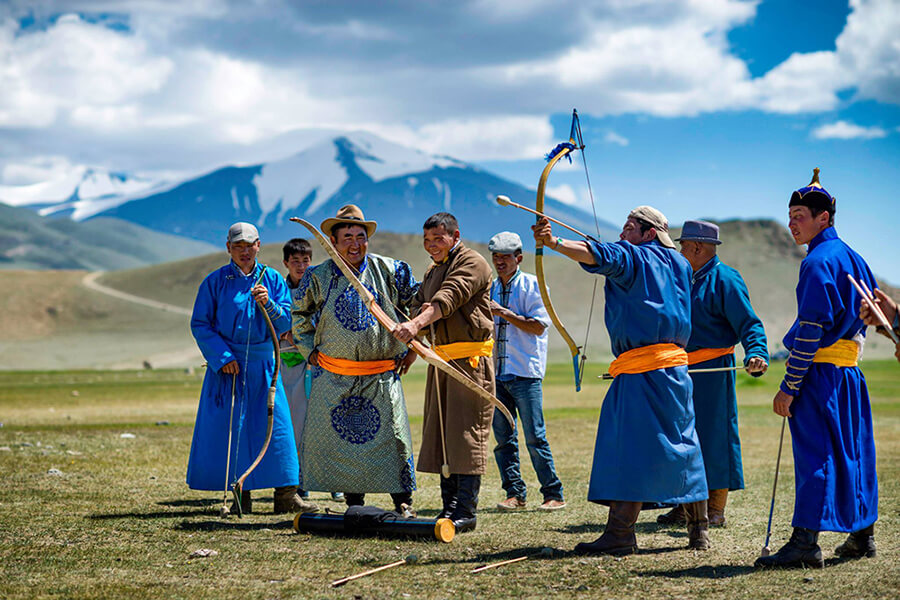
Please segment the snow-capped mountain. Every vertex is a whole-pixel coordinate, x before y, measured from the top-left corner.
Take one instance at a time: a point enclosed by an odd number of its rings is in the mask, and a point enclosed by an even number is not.
[[[403,233],[420,233],[423,221],[436,211],[450,211],[459,218],[464,237],[485,242],[495,233],[506,228],[528,237],[534,218],[525,212],[498,206],[494,200],[499,193],[526,205],[533,205],[534,191],[452,158],[435,156],[385,140],[367,132],[354,132],[328,138],[288,158],[250,166],[229,166],[174,184],[127,178],[118,179],[112,174],[86,173],[68,196],[56,198],[33,192],[30,201],[16,204],[42,204],[41,214],[67,214],[77,221],[102,216],[127,220],[152,229],[221,245],[228,226],[238,220],[251,222],[259,226],[263,242],[278,242],[306,232],[288,219],[297,215],[316,224],[335,214],[338,208],[349,203],[358,204],[368,218],[377,220],[381,229]],[[547,198],[546,212],[575,226],[593,229],[591,216],[575,207]],[[603,236],[617,233],[614,227],[604,224]],[[4,201],[4,190],[0,187],[0,201]],[[61,184],[54,192],[58,195],[63,192]]]

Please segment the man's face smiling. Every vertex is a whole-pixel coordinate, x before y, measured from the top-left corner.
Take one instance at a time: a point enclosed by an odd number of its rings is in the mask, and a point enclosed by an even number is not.
[[[458,230],[452,234],[448,233],[443,225],[434,228],[424,230],[423,237],[423,242],[424,248],[435,263],[441,263],[446,259],[450,251],[459,240],[460,234]]]
[[[338,227],[331,237],[332,242],[340,255],[344,258],[346,262],[358,270],[365,259],[367,253],[368,239],[366,230],[363,226],[355,225]]]
[[[293,253],[284,264],[287,269],[292,280],[297,283],[301,280],[305,272],[311,263],[311,257],[308,255],[297,253]]]
[[[492,253],[492,261],[496,271],[501,280],[505,283],[515,274],[522,259],[522,255],[510,254]]]

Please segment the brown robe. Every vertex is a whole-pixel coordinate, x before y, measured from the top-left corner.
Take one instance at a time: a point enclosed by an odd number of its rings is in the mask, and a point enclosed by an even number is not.
[[[427,376],[422,445],[416,470],[440,474],[444,459],[440,430],[441,415],[445,434],[447,459],[452,474],[481,475],[485,473],[494,408],[448,376],[429,366]],[[451,253],[445,263],[432,265],[425,275],[415,300],[419,304],[430,302],[439,308],[443,317],[433,324],[435,339],[431,340],[431,328],[421,330],[434,344],[440,345],[457,342],[482,342],[492,337],[493,320],[490,310],[491,267],[481,255],[460,243]],[[491,357],[481,357],[477,368],[472,368],[467,359],[449,361],[490,393],[495,389],[493,361]]]

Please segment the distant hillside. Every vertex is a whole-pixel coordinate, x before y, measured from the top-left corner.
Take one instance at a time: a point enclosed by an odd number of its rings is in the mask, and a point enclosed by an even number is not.
[[[138,366],[146,359],[154,365],[202,363],[189,332],[187,317],[135,305],[96,294],[78,285],[84,273],[66,272],[0,272],[0,285],[17,291],[7,298],[7,310],[0,312],[0,329],[6,333],[0,344],[0,368],[52,368],[101,365]],[[796,276],[805,250],[796,246],[785,228],[772,220],[721,222],[720,259],[741,271],[748,284],[754,306],[765,323],[771,350],[781,348],[780,340],[794,317]],[[200,283],[208,273],[229,260],[224,249],[218,253],[170,263],[103,274],[99,282],[114,288],[190,309]],[[548,251],[546,269],[554,305],[567,328],[580,345],[584,341],[593,278],[572,262]],[[370,252],[402,258],[410,263],[416,276],[420,278],[429,262],[418,235],[377,232],[370,244]],[[610,358],[609,341],[603,322],[602,281],[600,277],[587,353],[589,357],[587,376],[598,376]],[[280,244],[267,244],[261,251],[260,260],[282,272]],[[866,356],[885,356],[892,353],[888,340],[870,334]],[[557,331],[550,334],[551,359],[563,360],[568,352]],[[534,272],[534,256],[528,252],[522,265],[527,272]],[[321,262],[325,253],[314,245],[314,262]],[[485,245],[471,244],[487,258]],[[899,290],[890,290],[897,298]]]
[[[0,204],[0,269],[75,269],[108,270],[131,268],[175,260],[213,251],[214,245],[154,231],[133,223],[113,218],[100,218],[84,222],[76,222],[66,218],[44,218],[27,208],[19,208]]]

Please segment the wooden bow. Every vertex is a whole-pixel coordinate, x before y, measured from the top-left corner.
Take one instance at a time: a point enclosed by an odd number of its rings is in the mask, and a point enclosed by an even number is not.
[[[397,324],[381,307],[372,293],[359,279],[352,269],[344,260],[330,242],[314,225],[300,218],[292,217],[290,221],[299,223],[310,231],[323,247],[360,296],[369,311],[382,326],[392,333]],[[465,387],[486,402],[491,404],[504,415],[511,427],[515,430],[515,422],[509,410],[496,398],[479,385],[444,360],[431,349],[415,339],[406,345],[428,363]]]
[[[544,247],[542,242],[536,242],[535,255],[535,263],[536,275],[542,300],[552,322],[570,349],[573,363],[576,391],[581,390],[583,360],[580,360],[581,349],[566,329],[553,306],[545,279],[543,259]],[[544,200],[546,184],[551,171],[561,159],[577,149],[575,137],[575,125],[577,121],[577,112],[573,112],[573,125],[568,143],[559,144],[548,157],[548,162],[541,174],[537,190],[535,210],[539,213],[544,213]]]
[[[281,356],[278,336],[270,317],[262,303],[257,298],[257,304],[265,319],[273,344],[274,351],[275,365],[267,397],[267,429],[266,436],[263,446],[257,456],[248,468],[234,483],[232,490],[236,502],[238,518],[242,517],[241,495],[244,482],[261,461],[266,453],[270,443],[273,431],[275,398],[280,368]],[[257,285],[267,269],[266,265],[262,265],[262,270],[257,281]],[[246,362],[243,368],[247,368]]]

